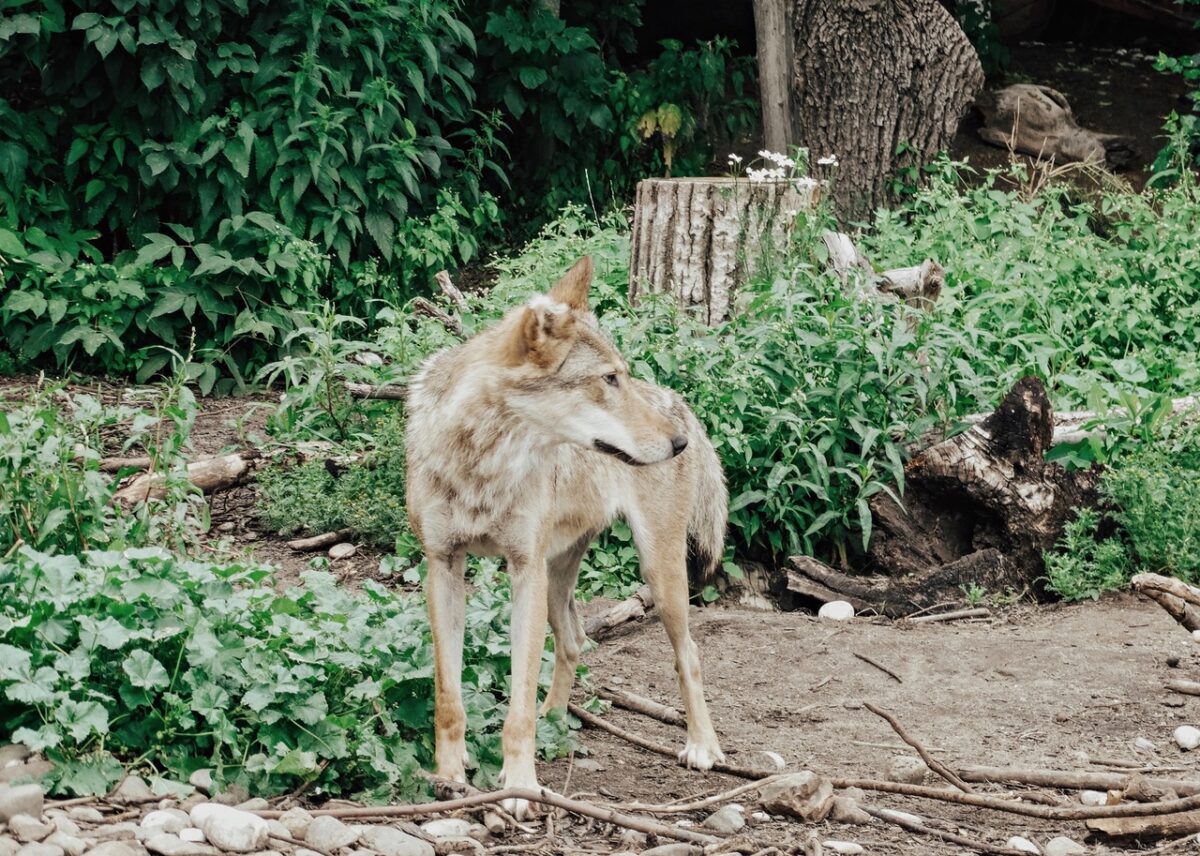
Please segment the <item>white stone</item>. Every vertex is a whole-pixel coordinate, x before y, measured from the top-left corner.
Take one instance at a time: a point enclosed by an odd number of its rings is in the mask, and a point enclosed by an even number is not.
[[[189,783],[198,790],[207,794],[212,792],[214,787],[213,775],[211,770],[202,768],[195,771],[189,778]]]
[[[149,837],[144,843],[146,849],[161,856],[220,856],[221,851],[209,844],[187,841],[176,835],[161,833]]]
[[[12,816],[8,821],[9,832],[22,843],[39,842],[51,835],[56,830],[52,824],[43,822],[34,817],[23,814]]]
[[[6,767],[23,763],[32,753],[28,748],[20,744],[7,744],[0,747],[0,768]]]
[[[225,851],[243,853],[249,853],[265,849],[269,838],[269,830],[266,820],[254,814],[231,807],[210,803],[203,803],[194,807],[190,813],[192,823],[201,829],[208,842]]]
[[[80,834],[80,828],[71,818],[60,812],[56,813],[54,809],[46,812],[46,818],[54,827],[57,832],[67,835],[76,836]]]
[[[1040,856],[1041,852],[1040,848],[1033,842],[1028,839],[1021,836],[1014,836],[1007,840],[1007,847],[1027,853],[1036,854]]]
[[[435,856],[435,850],[431,844],[393,827],[381,826],[367,826],[362,828],[359,840],[362,845],[383,856]]]
[[[34,784],[6,787],[0,787],[0,822],[6,822],[16,815],[26,815],[36,818],[41,817],[43,809],[43,792],[40,786]]]
[[[1200,629],[1192,630],[1192,637],[1195,642],[1200,642]]]
[[[97,845],[88,851],[89,856],[146,856],[146,851],[140,847],[136,847],[124,841],[108,841]]]
[[[182,840],[195,843],[206,843],[206,838],[202,829],[192,826],[188,826],[180,830],[177,834]]]
[[[58,846],[39,842],[35,842],[24,845],[21,849],[17,851],[17,856],[64,856],[64,851]]]
[[[757,822],[763,822],[770,821],[771,817],[767,812],[761,811],[756,811],[751,813],[750,817]]]
[[[727,805],[712,813],[701,825],[707,829],[726,834],[735,834],[741,831],[746,823],[744,812],[739,806]]]
[[[1059,836],[1049,840],[1043,849],[1045,856],[1076,856],[1076,854],[1082,854],[1087,852],[1086,848],[1082,845],[1067,837]]]
[[[440,818],[423,823],[420,828],[427,834],[435,838],[457,838],[470,837],[471,829],[471,822],[458,818]]]
[[[0,835],[0,856],[13,856],[21,850],[21,846],[18,842],[11,838],[6,836]]]
[[[917,815],[893,809],[881,809],[880,814],[911,823],[924,824],[923,819]]]
[[[886,772],[886,779],[895,782],[909,784],[923,784],[929,771],[925,763],[919,758],[908,756],[900,756],[892,759],[888,764]]]
[[[331,560],[339,560],[351,557],[356,554],[357,548],[354,544],[347,542],[336,544],[329,548],[328,555]]]
[[[773,765],[776,770],[783,770],[786,766],[786,762],[782,755],[776,752],[769,750],[762,750],[762,754],[766,755]]]
[[[185,812],[178,809],[166,809],[151,811],[142,819],[140,825],[150,835],[161,833],[177,833],[191,825],[189,815]]]
[[[68,817],[76,821],[88,823],[103,823],[106,817],[97,808],[86,806],[77,806],[69,809],[67,813]]]
[[[286,811],[280,816],[279,821],[289,832],[292,837],[300,840],[304,840],[313,817],[306,809],[295,807]]]
[[[1189,725],[1181,725],[1174,730],[1173,736],[1176,743],[1184,750],[1189,751],[1200,747],[1200,729]]]
[[[818,617],[830,620],[841,621],[852,619],[854,616],[854,608],[850,603],[840,600],[835,600],[825,604],[818,610]]]
[[[304,839],[313,849],[328,852],[344,847],[349,847],[359,840],[360,828],[348,826],[336,818],[328,816],[321,816],[313,819],[309,825]]]
[[[139,776],[131,775],[125,778],[111,794],[110,799],[114,802],[131,805],[154,801],[156,796],[144,779]]]
[[[865,852],[864,848],[857,843],[837,840],[826,840],[821,843],[823,847],[836,853],[845,856],[856,856]]]
[[[1154,742],[1144,737],[1138,737],[1133,742],[1134,749],[1151,752],[1157,751],[1157,748]]]
[[[1107,804],[1107,793],[1093,790],[1085,790],[1080,792],[1079,797],[1081,803],[1086,806],[1102,806]]]
[[[55,846],[60,847],[67,856],[81,856],[87,848],[87,842],[76,836],[60,832],[55,832],[45,839],[44,843]]]

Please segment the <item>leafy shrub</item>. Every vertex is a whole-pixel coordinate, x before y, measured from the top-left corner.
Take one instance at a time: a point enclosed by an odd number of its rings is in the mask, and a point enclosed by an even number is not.
[[[1074,519],[1067,524],[1055,550],[1045,554],[1047,588],[1065,600],[1070,601],[1098,597],[1100,593],[1117,589],[1127,583],[1132,573],[1132,568],[1126,547],[1117,538],[1097,539],[1097,531],[1102,515],[1093,509],[1079,509]]]
[[[1179,57],[1170,57],[1161,52],[1154,66],[1161,72],[1180,75],[1191,88],[1187,96],[1191,103],[1191,109],[1181,114],[1173,111],[1168,117],[1165,126],[1168,142],[1158,153],[1152,167],[1153,173],[1150,183],[1161,185],[1189,179],[1189,174],[1200,168],[1200,51]],[[1176,0],[1183,5],[1200,6],[1200,0]]]
[[[331,793],[383,799],[395,794],[411,797],[425,789],[418,770],[432,764],[433,664],[423,601],[365,582],[362,594],[344,592],[327,573],[307,572],[302,584],[280,593],[266,569],[238,564],[223,566],[177,558],[157,548],[54,556],[23,547],[0,564],[0,729],[55,761],[56,791],[83,794],[104,793],[123,773],[121,760],[148,765],[160,775],[183,780],[196,768],[211,767],[222,780],[239,782],[261,794],[315,782]],[[470,765],[478,784],[491,784],[500,766],[501,706],[509,665],[507,597],[503,582],[486,569],[468,603],[464,685]],[[538,729],[543,752],[558,755],[570,744],[560,721]]]

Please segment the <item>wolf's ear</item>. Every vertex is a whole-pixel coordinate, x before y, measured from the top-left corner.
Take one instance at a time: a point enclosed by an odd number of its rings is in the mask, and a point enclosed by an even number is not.
[[[564,304],[574,310],[586,311],[588,307],[588,293],[593,277],[593,264],[591,256],[584,256],[571,267],[565,275],[550,289],[548,296],[552,301]]]
[[[506,357],[509,364],[515,366],[529,361],[543,368],[559,365],[576,338],[576,322],[565,305],[546,296],[536,296],[530,303],[519,310],[509,337]]]

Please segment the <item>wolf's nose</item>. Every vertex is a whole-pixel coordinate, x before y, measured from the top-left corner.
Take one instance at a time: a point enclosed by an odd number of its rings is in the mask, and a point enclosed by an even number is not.
[[[680,454],[688,446],[688,440],[686,436],[678,435],[673,437],[671,441],[674,455]]]

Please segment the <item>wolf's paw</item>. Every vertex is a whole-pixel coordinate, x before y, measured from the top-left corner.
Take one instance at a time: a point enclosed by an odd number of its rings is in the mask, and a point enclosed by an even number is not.
[[[717,763],[725,760],[724,754],[715,741],[709,744],[694,742],[689,740],[678,756],[679,763],[690,769],[709,770]]]
[[[535,791],[540,789],[536,776],[534,772],[519,773],[502,770],[500,774],[500,781],[503,788],[527,788]],[[519,821],[530,819],[533,815],[533,805],[529,800],[517,798],[509,798],[500,802],[501,808]]]

